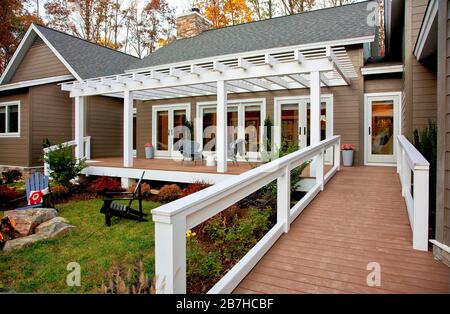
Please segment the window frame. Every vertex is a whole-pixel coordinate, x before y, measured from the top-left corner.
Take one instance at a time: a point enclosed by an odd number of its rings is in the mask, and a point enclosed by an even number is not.
[[[12,101],[2,102],[0,103],[0,107],[5,108],[5,123],[6,121],[5,128],[5,133],[0,133],[0,138],[15,138],[20,137],[21,129],[21,104],[20,100],[14,100],[16,101]],[[12,107],[10,106],[18,106],[18,131],[16,132],[8,132],[9,120],[8,122],[9,117],[8,112],[8,107]]]

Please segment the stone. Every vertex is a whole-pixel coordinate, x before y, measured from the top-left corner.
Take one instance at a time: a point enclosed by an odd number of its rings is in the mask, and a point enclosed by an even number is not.
[[[48,239],[49,238],[53,238],[66,234],[76,227],[72,225],[68,224],[66,219],[62,217],[56,217],[52,219],[43,223],[36,227],[35,232],[39,235],[46,235]]]
[[[15,221],[17,230],[21,236],[26,236],[32,234],[37,226],[43,223],[56,217],[57,213],[56,209],[50,208],[30,208],[32,209],[18,210],[12,210],[4,212],[4,217],[8,217]]]
[[[3,251],[7,252],[19,249],[33,245],[35,242],[46,239],[46,235],[44,234],[35,234],[28,236],[11,240],[7,241],[4,247],[3,246]]]

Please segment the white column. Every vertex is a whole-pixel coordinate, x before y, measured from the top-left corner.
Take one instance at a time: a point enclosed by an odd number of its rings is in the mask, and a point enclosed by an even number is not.
[[[123,136],[123,163],[124,167],[133,167],[133,96],[131,91],[124,91],[124,99]]]
[[[76,144],[75,149],[75,154],[76,158],[80,159],[84,158],[84,130],[85,126],[84,122],[85,108],[84,101],[84,97],[78,95],[75,99],[75,140]]]
[[[153,219],[155,223],[155,268],[156,290],[156,294],[181,294],[186,293],[186,222],[185,217],[168,217],[153,215]]]
[[[320,122],[321,110],[321,101],[320,78],[320,71],[314,71],[310,73],[310,136],[310,142],[312,146],[320,142],[321,128]],[[314,177],[316,173],[315,169],[317,165],[314,159],[310,166],[310,175]]]
[[[224,173],[227,171],[227,89],[225,81],[221,80],[222,81],[217,81],[217,97],[216,134],[216,141],[217,167],[217,172]]]

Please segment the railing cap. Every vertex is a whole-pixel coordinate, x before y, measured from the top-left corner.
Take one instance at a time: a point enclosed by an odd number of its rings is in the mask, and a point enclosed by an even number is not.
[[[403,148],[406,153],[407,157],[414,168],[416,170],[428,170],[430,165],[430,164],[426,159],[409,140],[403,135],[398,135],[398,137],[399,145]]]

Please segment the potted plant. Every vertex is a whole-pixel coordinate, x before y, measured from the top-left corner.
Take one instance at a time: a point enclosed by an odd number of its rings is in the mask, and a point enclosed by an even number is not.
[[[352,166],[353,162],[354,154],[354,146],[351,144],[343,144],[341,147],[342,153],[343,165],[346,166]]]
[[[153,159],[154,155],[154,152],[153,147],[151,143],[147,143],[144,145],[145,149],[145,153],[146,159]]]

